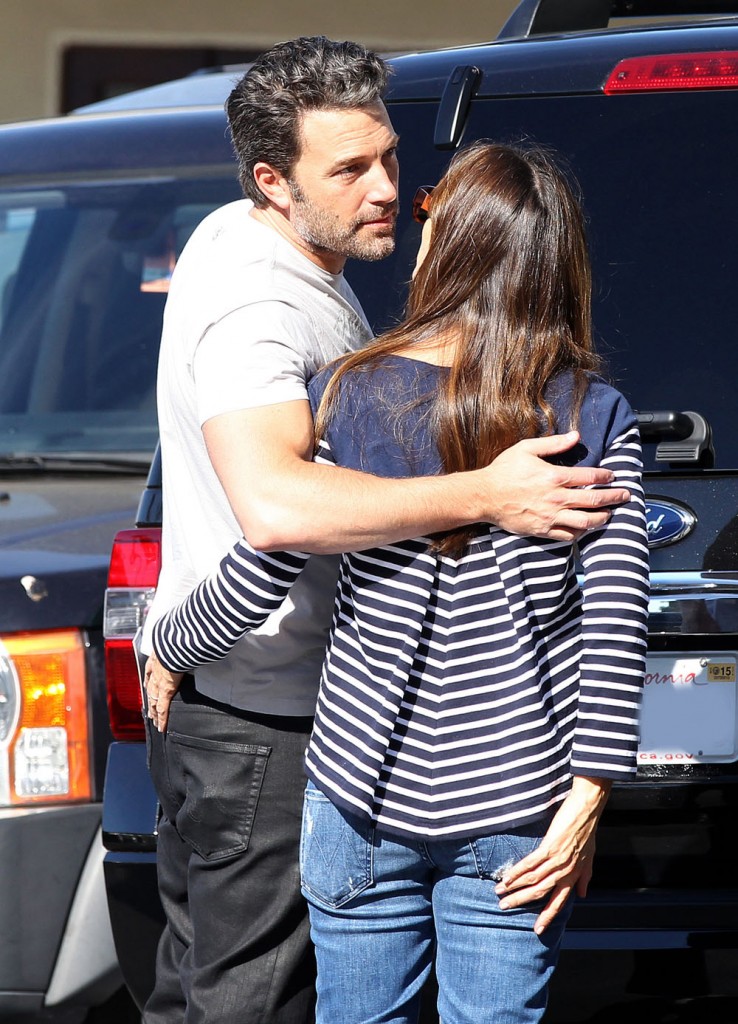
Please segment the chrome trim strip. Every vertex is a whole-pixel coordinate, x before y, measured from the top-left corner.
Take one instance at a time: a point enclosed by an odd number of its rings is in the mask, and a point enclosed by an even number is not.
[[[738,576],[721,573],[692,571],[688,572],[655,572],[651,574],[651,591],[649,605],[649,635],[738,634]]]

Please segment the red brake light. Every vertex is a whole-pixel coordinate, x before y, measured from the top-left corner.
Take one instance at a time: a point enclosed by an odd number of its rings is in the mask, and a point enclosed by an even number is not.
[[[121,531],[115,536],[108,576],[108,587],[156,587],[161,564],[161,530],[152,528],[144,528]]]
[[[142,625],[153,598],[161,563],[161,531],[154,528],[120,531],[116,536],[112,550],[105,601],[104,624],[106,676],[110,725],[114,738],[118,740],[139,741],[145,738],[139,677],[132,642],[137,629]]]
[[[106,639],[105,644],[105,662],[109,718],[112,732],[115,740],[136,741],[146,739],[142,714],[142,701],[138,674],[131,639]]]
[[[627,58],[616,65],[605,83],[604,92],[609,95],[626,92],[661,91],[695,89],[738,88],[738,51],[715,51],[714,52],[656,55]]]

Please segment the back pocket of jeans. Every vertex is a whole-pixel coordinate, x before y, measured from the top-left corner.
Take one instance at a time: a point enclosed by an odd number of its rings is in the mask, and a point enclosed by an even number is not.
[[[173,823],[180,836],[205,860],[215,860],[246,852],[270,752],[269,746],[248,745],[188,736],[169,731],[167,737],[172,763],[184,783],[184,798],[176,813]]]
[[[309,784],[305,794],[300,853],[300,862],[302,885],[306,898],[335,910],[343,906],[373,884],[372,830],[370,825],[353,817],[349,818],[313,785]]]
[[[501,881],[504,874],[514,865],[534,851],[541,844],[542,835],[537,835],[512,832],[473,839],[470,843],[479,877],[496,882]]]

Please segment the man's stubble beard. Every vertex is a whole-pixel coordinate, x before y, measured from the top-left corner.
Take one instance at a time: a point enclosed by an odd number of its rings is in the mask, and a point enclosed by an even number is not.
[[[290,191],[294,203],[291,221],[293,228],[308,248],[317,254],[328,254],[368,261],[378,261],[390,255],[395,249],[394,222],[386,235],[362,237],[360,232],[363,221],[357,220],[346,226],[340,224],[329,212],[313,203],[296,182],[290,182]],[[388,210],[377,211],[379,216],[386,216]],[[397,209],[394,203],[393,212]]]

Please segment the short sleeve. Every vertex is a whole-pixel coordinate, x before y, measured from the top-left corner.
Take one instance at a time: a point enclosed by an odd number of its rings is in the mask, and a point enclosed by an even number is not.
[[[247,305],[229,313],[207,329],[196,350],[193,361],[193,369],[200,426],[217,415],[237,410],[307,399],[307,382],[317,368],[314,364],[315,357],[307,354],[315,350],[308,318],[287,303],[276,301],[265,301]]]

